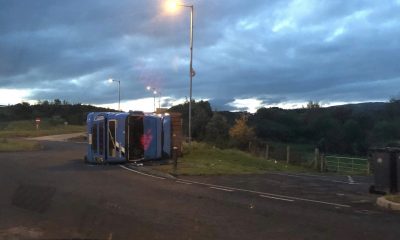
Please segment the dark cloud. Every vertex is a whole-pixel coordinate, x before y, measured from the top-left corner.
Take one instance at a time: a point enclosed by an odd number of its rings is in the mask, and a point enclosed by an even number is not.
[[[194,65],[197,74],[193,81],[193,96],[198,99],[210,99],[214,108],[232,110],[232,102],[236,99],[256,98],[266,105],[290,102],[316,100],[328,102],[383,101],[396,94],[400,71],[397,64],[400,57],[400,19],[398,15],[400,5],[398,1],[317,1],[313,0],[269,1],[259,0],[251,1],[233,0],[227,1],[195,0]],[[50,0],[25,1],[19,0],[12,1],[0,0],[0,88],[33,89],[31,99],[50,99],[59,98],[71,101],[103,104],[115,101],[115,85],[106,85],[105,80],[111,77],[121,80],[122,94],[123,99],[137,99],[151,96],[144,88],[149,85],[161,90],[162,95],[177,99],[188,97],[189,76],[188,68],[189,46],[189,9],[184,9],[175,15],[166,15],[161,6],[162,0],[135,1],[77,0],[66,1]]]

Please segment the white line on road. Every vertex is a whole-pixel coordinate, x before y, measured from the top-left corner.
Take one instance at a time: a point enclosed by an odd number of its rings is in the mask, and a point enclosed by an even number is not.
[[[178,183],[190,185],[193,183],[190,183],[182,181],[175,181]]]
[[[233,192],[234,190],[224,188],[216,187],[212,187],[212,186],[209,188],[220,190],[229,192]]]
[[[292,202],[294,202],[294,200],[290,199],[281,198],[269,196],[270,195],[260,195],[260,197],[273,199],[285,201]]]
[[[266,174],[276,175],[293,177],[300,178],[311,178],[309,177],[316,179],[320,181],[324,181],[337,183],[350,184],[368,184],[366,183],[354,182],[354,181],[351,183],[347,181],[343,181],[330,179],[329,178],[328,176],[308,175],[302,174],[291,174],[279,173],[269,172]]]
[[[335,203],[322,201],[289,196],[282,195],[270,193],[256,191],[252,190],[237,188],[218,185],[210,184],[199,182],[187,180],[182,180],[186,183],[190,183],[194,184],[207,186],[211,188],[230,192],[235,191],[239,191],[243,192],[254,193],[260,195],[266,195],[278,198],[282,198],[307,202],[315,203],[334,206],[336,207],[340,207],[351,208],[351,206],[350,205],[342,204]],[[155,176],[148,174],[143,173],[126,167],[121,165],[119,165],[120,167],[133,172],[143,175],[159,179],[165,180],[165,178]]]
[[[352,177],[351,176],[347,176],[348,178],[349,184],[354,184],[355,183]]]
[[[125,169],[129,171],[130,171],[143,175],[159,179],[165,180],[165,178],[160,177],[151,175],[149,174],[144,173],[128,168],[122,165],[119,165],[120,167]]]
[[[285,198],[289,199],[315,203],[321,204],[334,206],[337,207],[343,207],[350,208],[351,206],[349,205],[334,203],[316,200],[302,198],[298,197],[294,197],[276,194],[263,192],[238,188],[224,186],[197,182],[196,181],[184,180],[187,182],[193,183],[195,184],[207,186],[211,187],[222,188],[226,189],[239,191],[253,193],[261,195],[267,195],[276,197]]]

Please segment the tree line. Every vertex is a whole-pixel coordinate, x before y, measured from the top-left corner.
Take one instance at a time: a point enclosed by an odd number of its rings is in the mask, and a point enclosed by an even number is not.
[[[315,146],[328,153],[358,155],[365,155],[370,147],[398,145],[400,138],[400,100],[392,99],[386,103],[371,103],[353,104],[323,108],[316,102],[309,102],[306,107],[299,109],[287,110],[275,107],[269,108],[261,108],[254,114],[243,112],[212,111],[211,105],[207,101],[192,102],[192,136],[194,140],[205,141],[220,147],[236,147],[245,149],[249,141],[258,141],[307,144]],[[182,112],[184,132],[187,132],[188,102],[171,108],[170,111]]]
[[[52,101],[44,100],[46,101],[40,101],[36,104],[31,104],[24,102],[18,104],[6,106],[0,108],[0,121],[6,122],[8,121],[27,120],[31,120],[37,118],[46,118],[55,124],[62,124],[65,122],[75,125],[82,125],[86,123],[86,117],[89,112],[98,111],[106,111],[108,112],[116,110],[105,108],[96,107],[91,105],[86,105],[79,103],[70,103],[66,101],[61,101],[60,99],[56,99]]]
[[[353,104],[323,108],[316,102],[310,102],[305,108],[288,110],[274,107],[270,108],[260,108],[256,113],[220,111],[213,111],[210,103],[206,101],[192,102],[192,136],[194,140],[207,142],[221,148],[235,147],[245,149],[250,141],[290,143],[309,144],[329,153],[359,155],[365,155],[370,147],[380,146],[397,145],[400,138],[400,99],[391,99],[388,103],[373,103]],[[51,119],[56,123],[65,123],[81,125],[85,124],[87,113],[95,111],[105,111],[109,112],[114,110],[76,103],[75,104],[56,99],[52,101],[40,101],[36,104],[30,104],[25,102],[0,108],[0,122],[33,119],[38,117]],[[188,129],[188,102],[171,107],[168,111],[181,113],[183,120],[183,132],[187,137]]]

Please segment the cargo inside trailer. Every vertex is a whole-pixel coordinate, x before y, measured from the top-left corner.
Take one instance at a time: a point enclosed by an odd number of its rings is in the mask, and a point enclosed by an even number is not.
[[[144,157],[144,150],[143,139],[144,129],[143,120],[143,116],[128,116],[128,120],[127,129],[128,134],[126,134],[128,141],[126,141],[126,145],[129,146],[128,155],[128,160],[136,160],[143,159]]]

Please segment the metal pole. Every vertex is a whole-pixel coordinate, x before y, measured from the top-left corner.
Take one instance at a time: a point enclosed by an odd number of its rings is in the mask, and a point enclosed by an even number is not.
[[[161,92],[159,92],[159,99],[158,104],[159,102],[159,107],[161,110],[161,103],[160,105],[161,99]]]
[[[189,144],[191,144],[191,136],[192,136],[191,132],[191,128],[192,106],[191,108],[192,100],[192,87],[193,69],[192,65],[193,59],[193,22],[194,8],[192,4],[190,7],[191,8],[190,27],[190,73],[189,71],[190,77],[190,88],[189,107],[189,130],[188,128],[189,134],[188,132],[189,140]]]
[[[119,87],[119,97],[118,108],[119,112],[121,110],[120,105],[120,101],[121,97],[120,92],[120,80],[118,81]]]
[[[154,114],[156,111],[156,104],[155,101],[156,103],[155,97],[156,99],[156,96],[153,92],[154,101],[153,105],[154,109]]]

